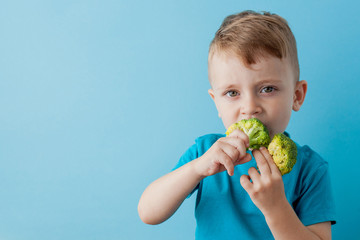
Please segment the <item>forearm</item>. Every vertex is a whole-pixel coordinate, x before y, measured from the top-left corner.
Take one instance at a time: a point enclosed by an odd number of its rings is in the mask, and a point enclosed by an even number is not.
[[[281,209],[274,209],[269,213],[265,213],[265,218],[268,225],[273,235],[276,240],[288,239],[297,240],[297,239],[301,240],[305,239],[310,240],[324,240],[325,238],[320,237],[320,235],[312,231],[307,227],[303,225],[294,211],[290,204],[287,202],[282,205]]]
[[[198,184],[202,178],[196,171],[194,165],[195,160],[173,171],[151,183],[146,189],[140,199],[138,207],[139,216],[146,224],[158,224],[168,219],[178,208],[184,200]]]

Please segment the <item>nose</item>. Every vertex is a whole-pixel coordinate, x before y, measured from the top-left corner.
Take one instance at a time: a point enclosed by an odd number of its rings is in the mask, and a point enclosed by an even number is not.
[[[243,96],[243,98],[241,102],[240,112],[242,120],[243,119],[249,119],[258,115],[262,112],[262,109],[256,96],[252,94],[248,94],[245,96]]]

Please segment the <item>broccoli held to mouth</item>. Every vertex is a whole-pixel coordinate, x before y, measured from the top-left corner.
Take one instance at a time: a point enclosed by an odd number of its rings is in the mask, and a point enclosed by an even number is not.
[[[250,119],[244,119],[238,122],[231,125],[228,129],[226,133],[226,135],[228,135],[232,132],[237,129],[243,131],[249,138],[249,148],[252,149],[258,149],[262,146],[268,147],[267,146],[269,145],[270,141],[270,137],[267,129],[263,123],[259,120],[256,118],[252,118]]]
[[[283,175],[290,172],[295,164],[297,159],[297,148],[295,143],[288,137],[284,133],[279,133],[274,136],[272,140],[271,140],[267,129],[259,119],[253,118],[248,120],[244,119],[231,125],[226,132],[227,137],[232,132],[237,129],[243,131],[249,138],[249,149],[258,149],[262,146],[267,147],[268,150],[274,161],[281,173]]]

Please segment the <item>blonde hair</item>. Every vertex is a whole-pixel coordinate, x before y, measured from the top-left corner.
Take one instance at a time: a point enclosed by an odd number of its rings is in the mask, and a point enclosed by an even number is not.
[[[240,58],[246,66],[256,63],[261,57],[265,57],[268,55],[276,57],[280,59],[288,57],[293,68],[296,82],[299,80],[299,66],[297,53],[296,40],[286,20],[278,15],[267,12],[260,13],[252,11],[246,11],[231,15],[225,18],[210,45],[209,54],[210,59],[215,52],[222,52],[230,54],[234,54]]]

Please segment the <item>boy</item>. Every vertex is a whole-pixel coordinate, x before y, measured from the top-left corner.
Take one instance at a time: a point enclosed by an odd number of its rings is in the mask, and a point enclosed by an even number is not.
[[[158,224],[169,218],[177,209],[187,196],[197,191],[195,216],[197,221],[196,239],[307,239],[331,239],[331,224],[335,223],[334,216],[334,209],[327,163],[307,146],[297,146],[298,150],[297,162],[291,172],[282,177],[267,149],[263,147],[252,151],[253,158],[246,150],[249,143],[248,137],[242,131],[235,131],[227,137],[223,134],[208,134],[197,139],[194,145],[187,150],[173,171],[150,184],[141,197],[138,208],[141,219],[147,224]],[[271,138],[277,133],[285,131],[291,116],[292,110],[299,111],[304,101],[307,89],[306,80],[299,81],[299,68],[295,38],[284,19],[275,14],[246,11],[226,18],[217,32],[210,46],[208,61],[209,77],[211,87],[209,93],[214,102],[226,129],[232,124],[241,120],[256,117],[267,126]]]

